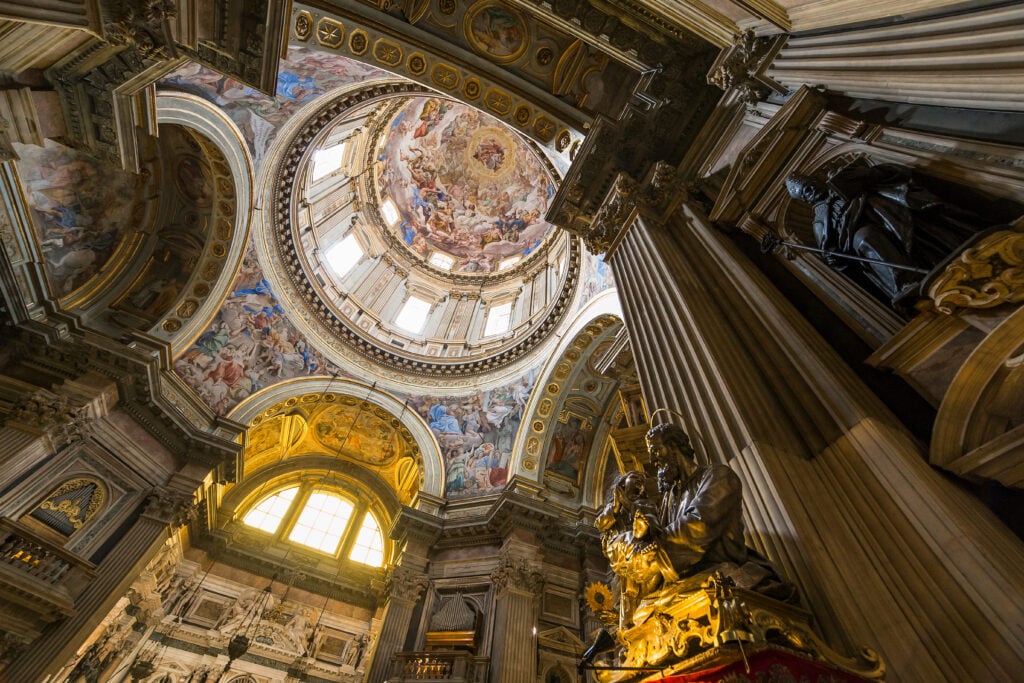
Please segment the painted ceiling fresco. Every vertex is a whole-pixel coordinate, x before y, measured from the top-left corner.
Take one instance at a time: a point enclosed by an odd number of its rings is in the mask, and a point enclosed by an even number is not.
[[[13,144],[20,158],[18,170],[30,204],[44,263],[44,269],[52,291],[58,298],[70,294],[81,287],[107,264],[131,228],[143,229],[143,216],[147,200],[155,195],[152,186],[159,182],[159,169],[155,159],[155,148],[148,150],[148,156],[142,163],[150,170],[145,174],[132,175],[111,164],[47,139],[44,146]]]
[[[589,113],[613,110],[628,88],[625,84],[633,74],[628,66],[612,59],[599,49],[586,43],[581,37],[538,17],[523,14],[513,4],[492,0],[417,0],[391,4],[389,13],[412,24],[443,40],[454,43],[511,72],[538,87]],[[594,9],[586,21],[599,20],[596,26],[598,34],[608,17]],[[363,0],[369,4],[378,5],[377,0]]]
[[[276,136],[279,127],[288,120],[306,103],[325,93],[353,83],[388,76],[385,72],[341,56],[296,46],[290,46],[287,58],[280,60],[276,97],[269,96],[194,62],[189,62],[160,81],[161,87],[178,89],[198,95],[219,106],[238,126],[249,147],[256,167]]]
[[[320,352],[310,347],[303,336],[288,319],[265,278],[254,250],[250,244],[231,292],[209,326],[192,345],[174,364],[175,372],[218,414],[226,414],[241,401],[259,390],[287,379],[338,372],[337,368],[327,362]]]
[[[399,203],[406,226],[395,227],[402,238],[407,227],[420,224],[435,232],[413,232],[406,244],[419,237],[430,248],[452,253],[461,272],[493,270],[501,258],[534,250],[552,228],[536,219],[543,214],[554,188],[538,158],[517,136],[476,110],[446,100],[421,98],[412,101],[392,123],[394,127],[383,150],[381,185]],[[219,415],[228,415],[241,401],[266,388],[300,377],[334,376],[365,381],[330,362],[286,315],[250,244],[228,297],[206,329],[174,363],[175,373]],[[494,388],[441,395],[411,392],[394,394],[417,412],[438,439],[446,468],[446,495],[453,500],[498,493],[506,484],[512,451],[540,366],[514,380]],[[336,55],[292,47],[287,60],[282,60],[277,97],[271,98],[196,65],[186,65],[166,78],[160,85],[197,94],[221,107],[239,127],[257,163],[268,150],[281,124],[316,96],[384,73]],[[307,431],[309,442],[328,452],[349,448],[380,458],[388,452],[388,445],[370,425],[358,425],[358,449],[351,441],[347,419],[339,414],[336,421],[314,421]],[[605,264],[587,255],[584,302],[613,284]],[[260,443],[277,444],[280,439],[269,431],[251,435]],[[576,462],[573,447],[563,456],[567,467]],[[395,468],[408,458],[399,454]],[[457,246],[460,234],[467,244]]]
[[[383,198],[391,197],[402,219],[392,228],[400,239],[423,259],[440,250],[456,259],[451,270],[465,272],[490,272],[496,270],[504,258],[527,256],[538,248],[554,227],[542,219],[555,189],[538,156],[514,133],[485,114],[462,104],[437,98],[414,98],[393,120],[384,145],[378,188]]]

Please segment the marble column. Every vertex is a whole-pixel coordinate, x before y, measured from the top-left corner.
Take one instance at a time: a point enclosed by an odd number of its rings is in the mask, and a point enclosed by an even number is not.
[[[391,664],[394,654],[403,650],[415,606],[429,582],[426,574],[401,566],[396,566],[389,575],[386,585],[387,601],[383,621],[379,632],[366,679],[367,683],[382,683],[391,675]]]
[[[1024,6],[1019,3],[1003,3],[999,5],[935,18],[868,28],[791,37],[766,72],[770,78],[795,90],[801,85],[820,86],[850,97],[952,107],[1022,111],[1024,107],[1024,44],[1019,38],[1024,28]]]
[[[495,623],[491,665],[492,679],[496,683],[532,683],[536,680],[537,648],[536,632],[538,600],[543,584],[543,577],[525,557],[505,553],[500,556],[497,568],[490,574],[495,590]]]
[[[81,593],[75,601],[76,614],[52,625],[3,672],[6,681],[37,681],[56,672],[72,657],[78,647],[108,613],[167,539],[168,527],[175,528],[184,523],[194,507],[192,496],[166,487],[158,487],[150,493],[137,520],[97,567],[97,576]]]
[[[743,480],[749,542],[770,557],[787,576],[798,583],[825,636],[842,649],[869,645],[884,655],[890,681],[1011,680],[1024,664],[1024,545],[982,505],[929,468],[919,445],[781,294],[701,213],[686,206],[656,215],[644,208],[638,186],[625,183],[624,200],[603,216],[628,217],[609,254],[648,408],[666,407],[679,412],[698,452],[733,467]]]

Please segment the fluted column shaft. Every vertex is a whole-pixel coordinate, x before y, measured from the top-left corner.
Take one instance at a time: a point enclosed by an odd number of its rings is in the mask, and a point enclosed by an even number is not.
[[[1017,2],[944,17],[878,27],[791,38],[767,71],[768,76],[793,90],[802,85],[821,86],[851,97],[954,107],[1020,111],[1024,110],[1024,42],[1020,38],[1024,29],[1024,7]]]
[[[506,554],[501,556],[498,566],[490,575],[496,591],[494,642],[491,667],[492,679],[498,683],[533,683],[536,677],[537,645],[535,628],[537,624],[537,602],[543,583],[543,576],[533,569],[529,561],[524,558]]]
[[[648,406],[679,410],[699,452],[731,465],[744,481],[745,515],[752,542],[800,584],[827,637],[842,646],[865,645],[878,649],[889,663],[889,681],[1010,680],[1024,664],[1024,585],[1019,568],[1024,560],[1023,545],[980,504],[932,471],[908,433],[787,301],[722,234],[684,206],[661,227],[640,217],[610,257]]]
[[[425,575],[410,571],[400,566],[394,569],[389,579],[387,588],[389,595],[384,618],[379,632],[366,679],[367,683],[382,683],[389,677],[393,656],[402,650],[409,630],[414,608],[428,582]]]
[[[52,453],[52,445],[48,437],[44,434],[32,433],[23,429],[10,426],[2,426],[0,430],[0,492],[5,491],[12,482],[33,469],[44,459]]]

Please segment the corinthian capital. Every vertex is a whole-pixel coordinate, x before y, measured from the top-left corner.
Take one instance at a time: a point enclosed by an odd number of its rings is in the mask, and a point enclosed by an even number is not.
[[[142,516],[176,528],[184,525],[195,515],[197,508],[193,495],[169,489],[161,486],[153,489],[147,497],[145,507]]]
[[[543,586],[544,578],[542,574],[532,568],[525,558],[515,558],[508,555],[502,555],[499,559],[498,566],[491,572],[491,580],[497,592],[501,593],[510,589],[531,593],[535,595],[539,594]]]
[[[21,426],[34,430],[45,432],[51,439],[55,448],[59,448],[81,440],[87,436],[90,430],[92,420],[87,407],[72,407],[67,397],[44,390],[39,390],[18,400],[13,407],[6,424],[13,427]]]
[[[429,579],[422,574],[401,566],[396,566],[389,573],[385,581],[385,594],[390,597],[415,603],[429,584]]]
[[[583,236],[585,242],[592,253],[601,253],[607,251],[616,238],[627,227],[627,222],[633,214],[641,198],[637,182],[625,172],[620,172],[616,177],[609,191],[595,214],[589,229]]]

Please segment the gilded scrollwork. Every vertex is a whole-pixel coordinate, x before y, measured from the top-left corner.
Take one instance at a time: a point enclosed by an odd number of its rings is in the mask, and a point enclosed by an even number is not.
[[[936,311],[951,315],[957,308],[985,309],[1005,304],[1014,304],[1024,301],[1024,232],[1012,230],[999,230],[988,235],[958,255],[927,287],[927,293]]]

